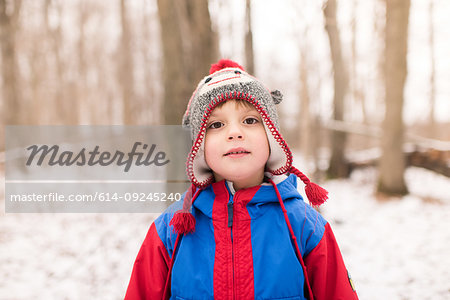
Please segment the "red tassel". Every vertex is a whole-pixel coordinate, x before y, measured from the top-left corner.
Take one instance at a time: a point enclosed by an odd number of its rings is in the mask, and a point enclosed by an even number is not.
[[[328,191],[327,191],[318,185],[310,181],[309,178],[296,168],[293,166],[291,166],[289,171],[294,174],[301,179],[306,186],[305,188],[305,192],[309,201],[312,206],[317,207],[323,204],[328,198]]]
[[[186,234],[191,233],[195,231],[195,225],[196,221],[195,218],[190,212],[181,210],[176,212],[169,224],[169,225],[173,225],[174,231],[179,234]]]
[[[312,206],[317,207],[323,204],[328,198],[328,191],[316,184],[312,182],[308,182],[305,188],[305,192],[309,201]]]

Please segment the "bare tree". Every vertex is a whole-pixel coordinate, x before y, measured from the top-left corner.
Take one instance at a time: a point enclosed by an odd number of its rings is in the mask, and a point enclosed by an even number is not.
[[[37,47],[33,47],[29,53],[30,75],[29,87],[31,91],[31,97],[33,101],[29,108],[33,111],[33,113],[30,120],[32,125],[33,124],[37,125],[42,123],[40,122],[46,123],[46,111],[48,114],[48,110],[45,110],[45,105],[42,101],[47,98],[42,96],[42,81],[44,80],[42,72],[43,68],[43,57],[39,53],[40,49]]]
[[[17,60],[16,37],[19,21],[19,16],[22,0],[14,1],[0,0],[0,41],[2,68],[2,76],[3,80],[2,85],[3,109],[2,107],[3,114],[2,118],[5,125],[20,124],[26,122],[26,118],[21,111],[21,103],[19,77],[19,70]]]
[[[149,13],[145,6],[149,4],[147,0],[142,0],[143,5],[141,22],[142,34],[141,38],[142,38],[140,50],[142,54],[143,64],[145,66],[144,71],[143,80],[144,84],[143,97],[145,105],[142,105],[145,113],[143,120],[144,124],[158,124],[161,112],[160,102],[156,88],[158,76],[155,70],[156,63],[154,41],[156,40],[155,33],[155,29],[158,29],[158,25],[154,23],[154,19],[156,20],[157,15]]]
[[[186,60],[191,62],[190,68],[193,72],[190,79],[191,85],[191,89],[193,89],[200,79],[209,71],[210,65],[216,61],[218,56],[218,41],[217,36],[213,30],[208,5],[208,0],[195,0],[191,1],[186,1],[187,5],[187,16],[189,32],[187,36],[189,39],[190,47],[191,51],[186,58]]]
[[[253,37],[251,21],[251,0],[246,0],[246,22],[245,43],[245,49],[246,65],[246,69],[250,74],[254,74],[254,60],[253,41]]]
[[[351,27],[352,36],[351,45],[351,61],[352,59],[351,68],[351,87],[352,99],[355,106],[359,106],[361,111],[363,123],[367,123],[367,113],[366,111],[364,94],[361,87],[362,82],[361,81],[357,71],[358,54],[357,51],[357,18],[358,2],[357,0],[353,0],[352,10]]]
[[[88,65],[86,49],[86,23],[88,19],[88,11],[85,0],[78,3],[78,37],[77,50],[76,48],[77,55],[78,79],[76,85],[76,90],[73,96],[75,97],[77,101],[83,102],[83,106],[84,110],[82,113],[87,113],[89,116],[89,122],[95,121],[95,110],[93,101],[86,95],[86,90],[88,89],[87,78]]]
[[[325,19],[325,26],[329,39],[332,62],[334,74],[333,73],[334,81],[334,110],[333,115],[335,120],[344,120],[344,115],[345,99],[348,83],[347,74],[342,55],[340,38],[337,24],[336,13],[337,5],[336,0],[328,0],[323,7],[323,11]],[[336,131],[332,131],[331,136],[331,153],[330,164],[326,174],[330,178],[344,177],[348,176],[349,172],[345,157],[346,133]]]
[[[319,151],[316,150],[320,148],[320,135],[321,128],[318,115],[313,112],[311,100],[310,77],[310,67],[309,69],[310,58],[308,54],[308,44],[304,40],[303,43],[300,47],[300,63],[299,67],[300,79],[300,120],[298,124],[299,129],[296,135],[301,142],[300,144],[300,148],[306,162],[313,162],[315,169],[314,173],[312,175],[314,180],[318,180],[320,174],[319,165]],[[302,36],[306,36],[307,28],[305,32]]]
[[[207,0],[180,1],[170,0],[157,0],[161,32],[163,55],[163,74],[164,90],[163,111],[166,124],[180,124],[187,102],[199,80],[208,72],[211,63],[216,60],[218,51],[217,38],[215,34],[212,30]]]
[[[172,0],[157,0],[158,10],[160,24],[163,56],[163,64],[162,77],[164,89],[163,106],[164,124],[180,124],[185,107],[186,99],[189,95],[188,79],[184,70],[187,68],[187,63],[184,58],[184,50],[183,48],[180,19],[176,12],[176,1]]]
[[[315,122],[317,115],[313,112],[311,100],[311,93],[312,93],[310,80],[312,67],[311,69],[311,58],[310,53],[308,50],[310,45],[307,36],[310,29],[308,24],[304,24],[301,32],[299,35],[298,43],[300,52],[299,73],[299,78],[300,88],[299,92],[300,104],[300,110],[298,128],[296,135],[300,141],[300,148],[306,162],[313,160],[316,163],[318,152],[314,150],[318,142],[320,129]],[[318,165],[315,164],[316,173]]]
[[[61,24],[62,17],[62,3],[50,0],[46,0],[44,6],[44,17],[45,29],[51,51],[51,59],[54,60],[54,64],[56,68],[55,77],[54,79],[56,87],[55,93],[52,98],[53,106],[55,108],[53,112],[54,114],[53,121],[59,124],[78,124],[78,103],[77,99],[70,99],[67,83],[65,77],[66,67],[66,63],[61,53],[61,48],[63,45],[63,40]],[[50,15],[53,9],[56,11],[57,19],[56,25],[50,26]],[[40,101],[37,99],[33,99],[33,101]],[[37,104],[42,106],[42,103]]]
[[[402,150],[403,142],[404,129],[402,113],[403,113],[404,87],[407,74],[407,46],[410,0],[386,0],[386,26],[385,49],[385,100],[386,104],[385,119],[383,124],[382,149],[382,155],[380,159],[378,191],[385,194],[402,195],[408,192],[404,179],[405,161],[404,155]]]
[[[384,107],[385,87],[385,69],[384,71],[385,62],[384,47],[386,32],[385,33],[386,27],[386,11],[385,13],[386,7],[385,0],[376,0],[373,4],[373,9],[374,13],[373,22],[374,42],[373,45],[375,57],[375,69],[376,74],[374,82],[374,86],[375,102],[376,107]],[[366,115],[369,119],[368,123],[373,122],[380,124],[384,116],[376,111]]]
[[[122,29],[119,49],[119,67],[118,80],[122,90],[123,110],[123,121],[125,125],[135,124],[135,114],[134,109],[135,105],[134,88],[134,74],[133,59],[130,23],[128,19],[128,15],[127,4],[125,0],[120,0],[120,11],[121,27]]]
[[[435,77],[436,73],[435,62],[435,56],[434,33],[434,27],[433,23],[434,19],[434,0],[429,0],[429,6],[428,10],[429,14],[429,34],[430,56],[431,69],[430,72],[430,110],[429,114],[430,130],[431,134],[434,135],[436,130],[435,113],[436,90]]]

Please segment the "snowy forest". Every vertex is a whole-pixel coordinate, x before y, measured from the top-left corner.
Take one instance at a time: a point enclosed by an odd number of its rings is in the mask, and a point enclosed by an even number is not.
[[[210,65],[222,58],[232,59],[273,89],[279,89],[285,96],[278,110],[283,135],[294,152],[294,164],[330,191],[330,198],[320,211],[332,225],[360,299],[450,299],[450,230],[444,225],[450,218],[450,58],[450,2],[446,0],[283,0],[279,1],[263,0],[110,0],[0,0],[0,138],[0,170],[5,184],[5,131],[8,125],[179,125],[189,99],[197,84],[208,72]],[[123,299],[134,260],[151,223],[158,214],[11,214],[2,209],[0,216],[0,299]],[[5,185],[1,184],[0,203],[5,202]]]

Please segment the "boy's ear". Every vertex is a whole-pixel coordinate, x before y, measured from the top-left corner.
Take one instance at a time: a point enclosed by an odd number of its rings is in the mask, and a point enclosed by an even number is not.
[[[278,90],[275,90],[270,92],[272,96],[273,101],[275,104],[279,104],[282,101],[283,97],[282,93]]]

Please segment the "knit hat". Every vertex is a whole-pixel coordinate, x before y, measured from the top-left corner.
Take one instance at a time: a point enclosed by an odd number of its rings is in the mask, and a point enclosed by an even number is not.
[[[171,223],[178,232],[185,233],[193,231],[195,226],[195,220],[189,212],[191,204],[200,191],[214,181],[214,177],[212,171],[207,164],[204,155],[204,146],[207,122],[211,113],[218,104],[228,100],[243,100],[252,104],[261,116],[269,143],[270,152],[265,171],[275,175],[279,175],[287,173],[295,173],[306,185],[306,192],[311,204],[317,206],[323,203],[327,198],[327,191],[310,182],[304,174],[292,166],[292,154],[279,129],[278,117],[275,105],[282,101],[282,95],[278,90],[270,91],[256,78],[245,72],[243,67],[232,61],[223,59],[211,66],[210,74],[200,81],[189,102],[182,122],[184,127],[190,128],[193,145],[187,159],[187,174],[192,184],[184,198],[183,209],[176,213]]]
[[[213,181],[213,174],[206,162],[204,155],[204,146],[206,125],[210,114],[219,103],[232,99],[248,101],[255,107],[262,117],[268,139],[271,152],[267,165],[267,171],[275,175],[280,175],[288,171],[292,161],[292,155],[286,143],[279,132],[278,116],[275,105],[281,102],[282,96],[279,91],[270,92],[260,81],[246,73],[240,65],[228,60],[222,60],[217,64],[212,66],[210,74],[201,80],[190,100],[183,119],[183,126],[190,128],[193,145],[187,161],[187,174],[192,183],[198,187],[203,188]]]

